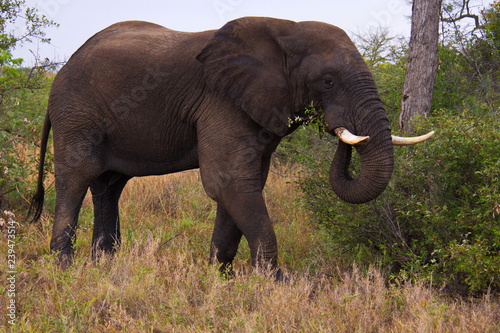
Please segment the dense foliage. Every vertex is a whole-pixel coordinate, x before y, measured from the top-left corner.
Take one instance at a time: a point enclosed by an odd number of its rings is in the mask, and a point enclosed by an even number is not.
[[[460,112],[465,108],[481,111],[498,110],[500,97],[500,1],[495,1],[490,8],[482,12],[483,22],[482,26],[475,28],[467,35],[457,31],[448,39],[444,41],[439,50],[439,66],[433,100],[434,109],[446,108],[451,112]]]
[[[23,59],[13,57],[12,50],[26,42],[30,42],[36,39],[42,42],[48,42],[43,29],[50,26],[55,25],[55,23],[38,14],[36,9],[25,6],[24,1],[16,0],[0,0],[0,144],[0,208],[6,205],[6,201],[17,201],[24,196],[28,195],[32,184],[28,179],[33,173],[33,168],[35,157],[35,142],[39,141],[39,134],[49,89],[47,71],[53,68],[54,64],[47,60],[41,61],[37,59],[34,65],[29,68],[23,66]]]
[[[443,111],[421,125],[424,129],[432,126],[439,134],[430,142],[412,147],[401,147],[396,150],[396,168],[390,185],[380,198],[366,205],[352,205],[343,202],[331,194],[328,178],[329,161],[317,157],[328,155],[335,144],[330,142],[314,149],[315,153],[301,152],[307,156],[301,160],[306,169],[300,182],[306,204],[311,210],[316,221],[331,232],[332,242],[340,253],[348,254],[354,260],[371,264],[375,260],[392,273],[404,271],[452,287],[467,287],[472,291],[486,291],[489,287],[500,291],[500,227],[500,189],[498,185],[500,178],[500,122],[497,114],[480,118],[468,111],[458,115],[450,115]]]

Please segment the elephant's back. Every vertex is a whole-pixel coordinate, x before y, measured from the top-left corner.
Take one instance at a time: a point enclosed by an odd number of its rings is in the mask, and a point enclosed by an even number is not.
[[[141,80],[153,73],[174,73],[176,69],[186,67],[193,68],[198,66],[196,57],[212,34],[210,31],[196,33],[175,31],[153,23],[138,21],[126,21],[114,24],[97,33],[86,41],[71,57],[59,72],[54,82],[54,91],[66,97],[73,95],[81,100],[87,95],[83,100],[93,100],[96,93],[102,96],[115,94],[130,93],[133,89],[142,84]]]
[[[171,48],[175,48],[178,41],[190,34],[189,33],[172,30],[157,24],[141,21],[124,21],[112,25],[97,33],[86,41],[71,57],[68,63],[76,62],[81,63],[86,61],[93,62],[97,61],[101,58],[106,57],[118,61],[121,56],[127,56],[138,57],[142,55],[142,60],[161,50],[165,50]]]

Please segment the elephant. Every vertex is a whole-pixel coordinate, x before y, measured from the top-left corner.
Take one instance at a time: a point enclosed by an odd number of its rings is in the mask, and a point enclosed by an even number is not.
[[[385,190],[393,170],[393,141],[386,112],[369,69],[354,44],[341,28],[321,22],[302,22],[262,17],[244,17],[228,22],[221,29],[194,33],[174,31],[153,23],[138,21],[119,22],[99,32],[85,42],[58,72],[52,86],[42,133],[37,188],[32,203],[35,221],[42,212],[44,194],[43,177],[48,138],[52,128],[56,200],[54,221],[50,249],[57,252],[63,268],[71,264],[79,212],[85,195],[90,187],[94,209],[92,255],[97,258],[102,253],[113,253],[120,244],[120,224],[118,204],[123,188],[132,177],[167,174],[199,167],[205,193],[218,204],[211,243],[210,260],[224,271],[230,270],[242,236],[248,241],[253,266],[279,274],[277,241],[262,193],[268,176],[272,154],[283,137],[293,132],[307,117],[304,110],[311,105],[324,111],[325,132],[341,137],[331,164],[330,179],[333,191],[342,199],[351,203],[363,203],[374,199]],[[349,174],[348,168],[353,146],[360,156],[361,170],[356,180]],[[396,143],[419,142],[431,134],[416,139],[394,138]]]

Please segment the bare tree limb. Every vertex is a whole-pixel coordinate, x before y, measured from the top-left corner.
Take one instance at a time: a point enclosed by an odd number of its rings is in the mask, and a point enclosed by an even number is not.
[[[479,15],[472,13],[470,7],[470,0],[463,0],[458,14],[456,17],[452,17],[452,16],[451,12],[447,12],[447,13],[449,17],[447,18],[442,17],[441,20],[444,22],[451,23],[455,23],[463,19],[469,18],[473,19],[475,24],[475,28],[477,29],[481,27]]]
[[[459,16],[454,18],[442,18],[442,21],[449,23],[454,23],[458,21],[466,18],[470,18],[474,19],[476,28],[480,28],[481,27],[480,20],[479,16],[474,14],[463,14]]]

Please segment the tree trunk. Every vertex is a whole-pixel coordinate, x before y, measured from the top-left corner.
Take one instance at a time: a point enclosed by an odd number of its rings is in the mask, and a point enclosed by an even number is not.
[[[412,131],[411,120],[417,115],[427,116],[430,112],[435,79],[437,67],[437,53],[439,30],[439,20],[442,0],[414,0],[412,10],[412,20],[408,65],[404,84],[402,100],[402,108],[399,121],[400,129],[407,132]]]

